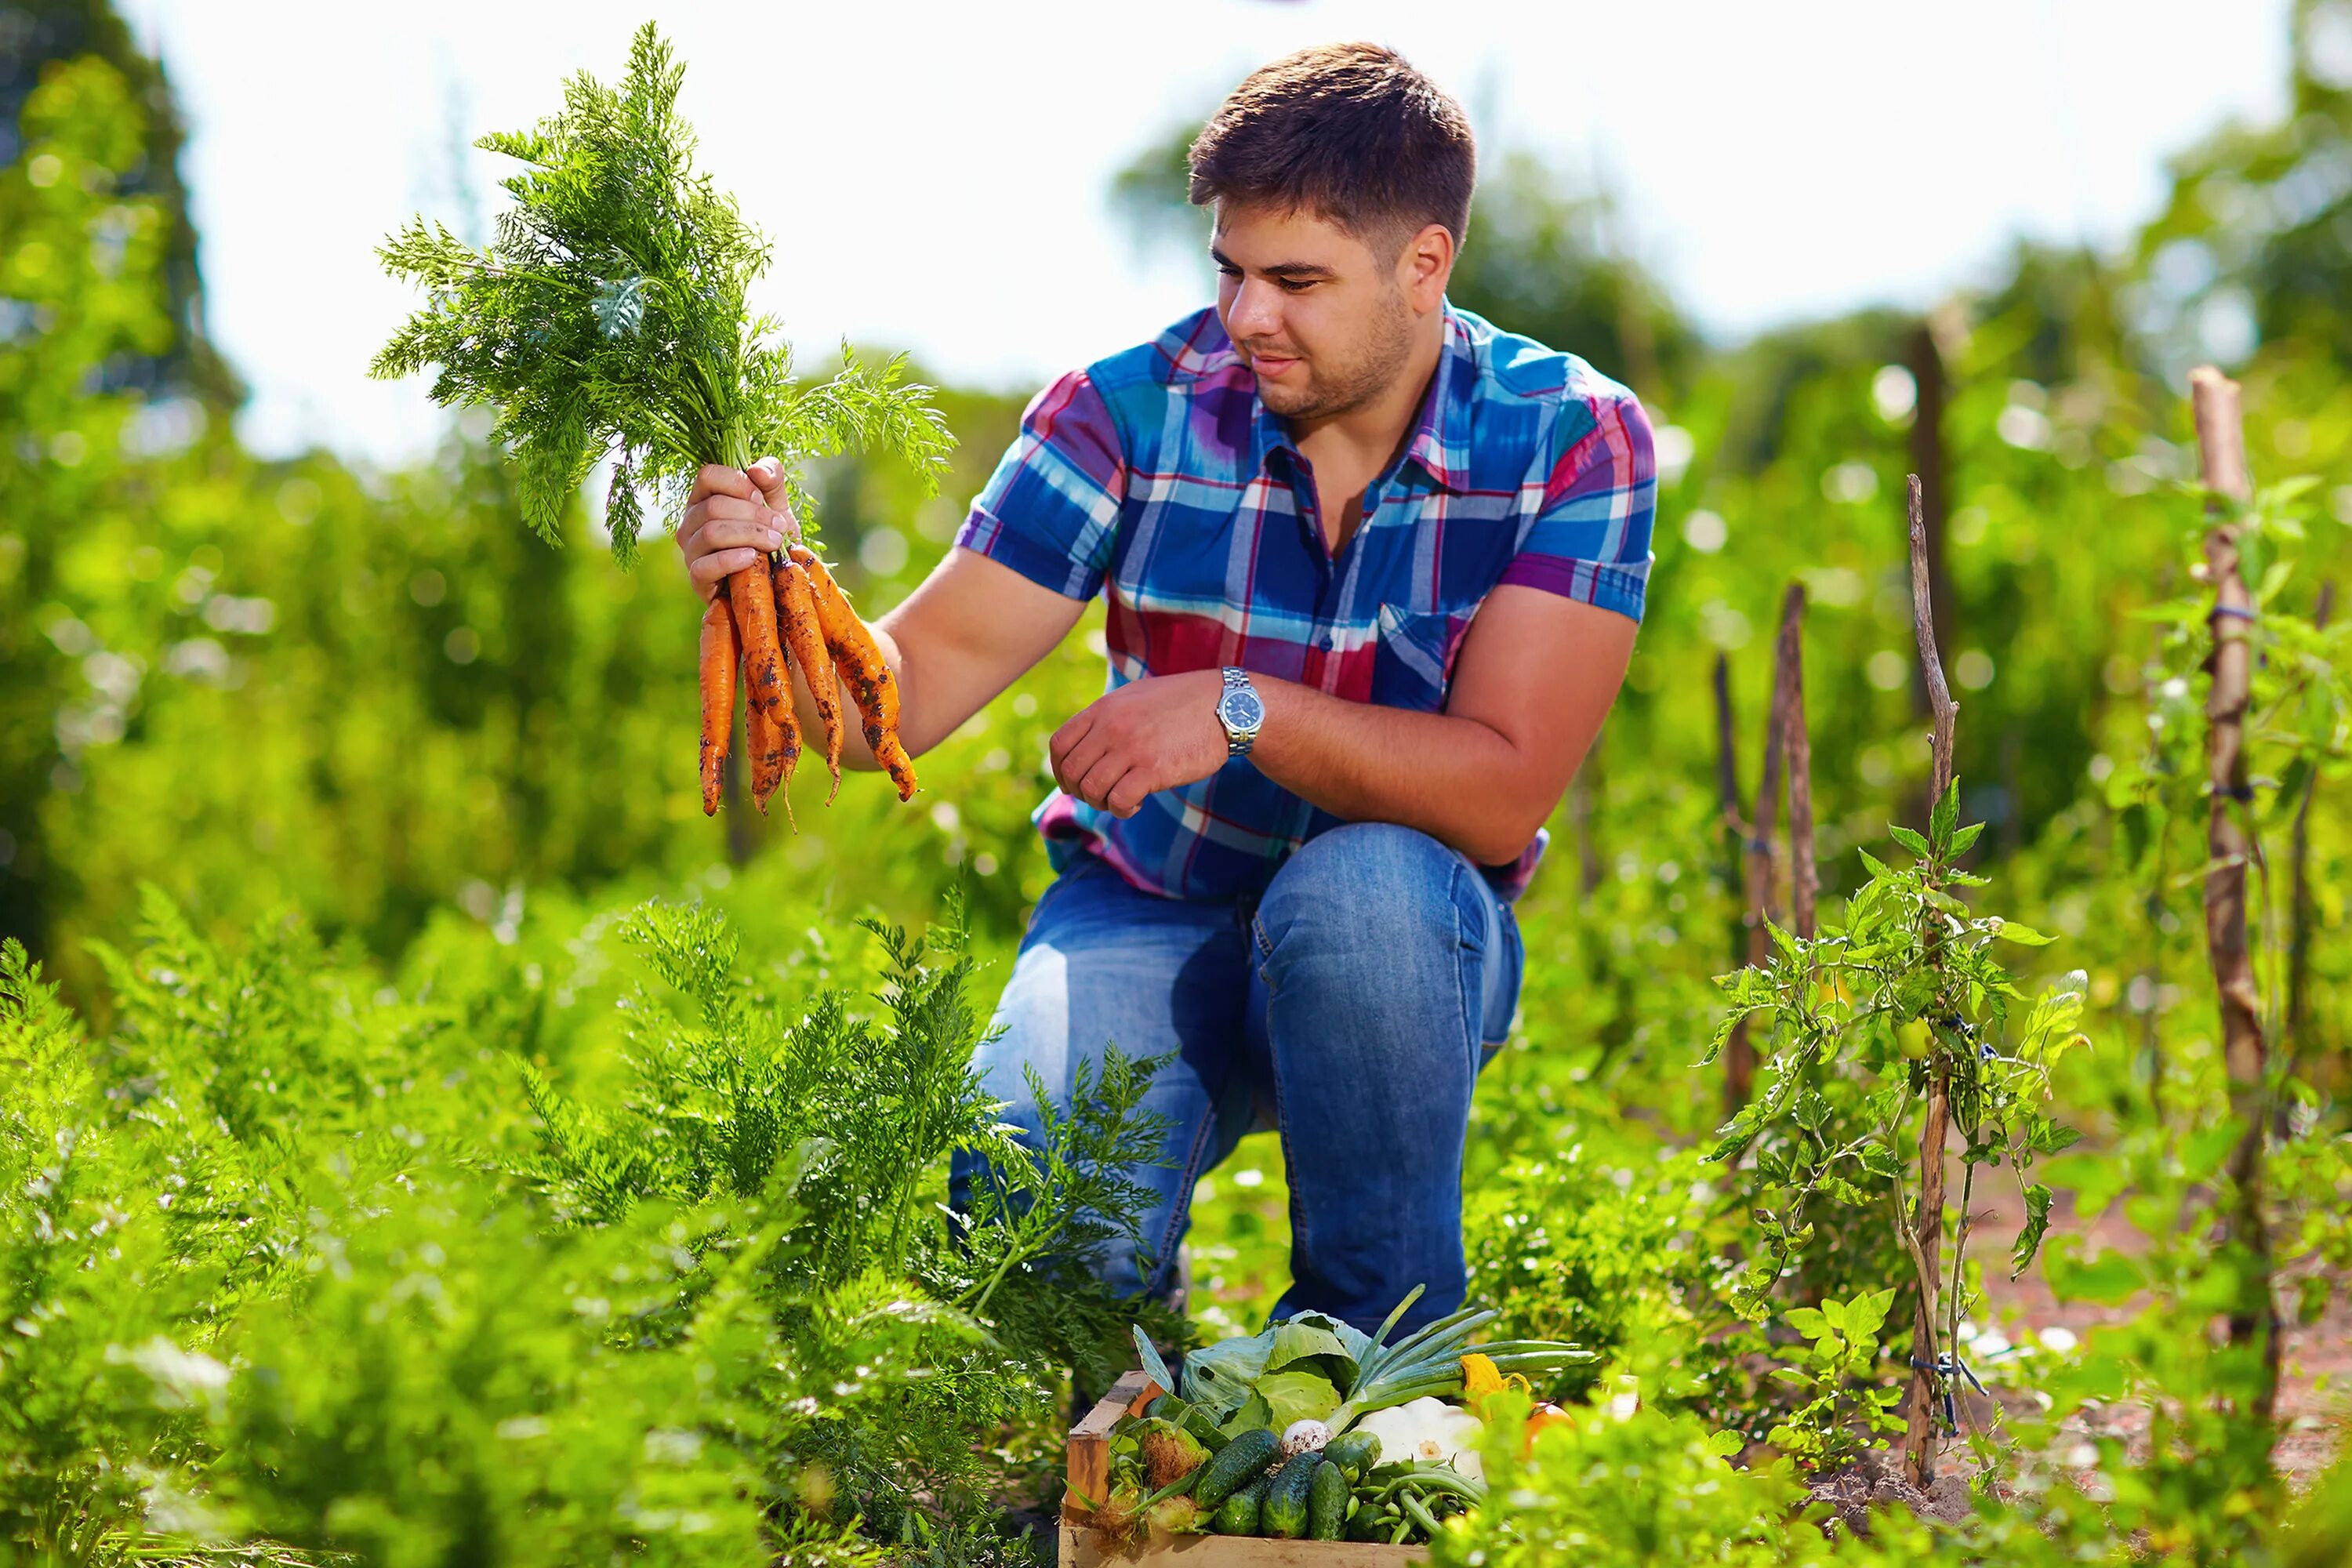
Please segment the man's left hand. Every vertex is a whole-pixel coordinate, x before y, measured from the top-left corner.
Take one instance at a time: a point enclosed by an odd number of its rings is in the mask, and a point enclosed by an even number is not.
[[[1123,818],[1132,816],[1149,794],[1197,782],[1216,773],[1228,760],[1228,740],[1214,710],[1223,687],[1220,671],[1213,669],[1138,679],[1088,705],[1058,729],[1049,745],[1053,774],[1065,794]]]

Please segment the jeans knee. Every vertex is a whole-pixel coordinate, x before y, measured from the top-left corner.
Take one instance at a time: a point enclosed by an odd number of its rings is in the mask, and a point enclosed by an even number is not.
[[[1458,853],[1416,829],[1382,822],[1343,825],[1312,839],[1293,853],[1273,879],[1258,907],[1258,926],[1268,949],[1325,934],[1376,959],[1379,953],[1483,940],[1486,913],[1475,892],[1464,889],[1461,879],[1475,874]]]

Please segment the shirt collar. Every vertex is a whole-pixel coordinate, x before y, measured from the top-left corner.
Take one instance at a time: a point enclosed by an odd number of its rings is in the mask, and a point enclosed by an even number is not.
[[[1441,489],[1454,491],[1461,489],[1461,458],[1452,443],[1453,433],[1467,427],[1467,409],[1463,407],[1474,391],[1477,370],[1469,351],[1467,329],[1449,303],[1444,309],[1444,332],[1438,361],[1402,458],[1418,464]],[[1281,418],[1269,411],[1256,393],[1253,380],[1248,396],[1253,415],[1253,472],[1262,472],[1273,453],[1279,450],[1297,458],[1296,448]],[[1380,476],[1383,482],[1393,473],[1393,468]]]

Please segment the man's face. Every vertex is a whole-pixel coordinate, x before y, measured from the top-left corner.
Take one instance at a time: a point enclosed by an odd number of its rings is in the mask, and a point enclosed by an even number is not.
[[[1260,395],[1269,410],[1293,419],[1328,417],[1361,406],[1395,380],[1409,360],[1420,295],[1442,300],[1443,278],[1433,289],[1422,287],[1414,246],[1407,244],[1399,257],[1381,257],[1349,231],[1310,213],[1220,205],[1212,252],[1221,274],[1218,311],[1229,339],[1255,374]]]

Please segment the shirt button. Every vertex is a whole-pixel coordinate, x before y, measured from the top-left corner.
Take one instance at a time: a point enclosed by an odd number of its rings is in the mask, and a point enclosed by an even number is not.
[[[1333,638],[1328,634],[1318,637],[1316,645],[1319,650],[1328,652],[1331,650],[1334,645]]]

